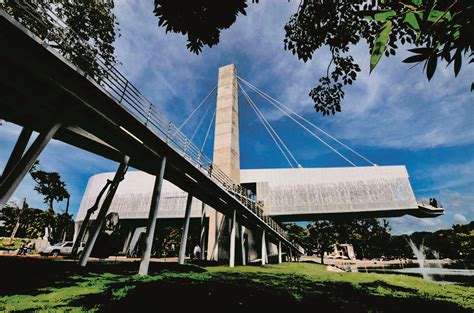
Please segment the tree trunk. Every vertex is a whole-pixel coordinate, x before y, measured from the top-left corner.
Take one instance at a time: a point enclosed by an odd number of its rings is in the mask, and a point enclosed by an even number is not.
[[[320,253],[321,259],[321,264],[324,264],[324,251],[321,251],[321,255]]]
[[[20,224],[19,220],[18,220],[13,230],[12,231],[9,242],[10,244],[12,243],[14,238],[15,238],[17,231],[19,228]]]
[[[65,213],[68,214],[70,202],[70,197],[67,197],[67,203]]]
[[[64,220],[63,241],[62,239],[63,242],[66,241],[67,231],[67,222],[69,206],[70,201],[70,197],[67,197],[67,203],[65,211]]]

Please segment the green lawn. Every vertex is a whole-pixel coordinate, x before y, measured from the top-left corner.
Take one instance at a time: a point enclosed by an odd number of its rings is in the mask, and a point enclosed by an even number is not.
[[[178,266],[174,264],[153,264],[152,275],[145,277],[133,275],[138,267],[138,263],[116,264],[92,264],[87,272],[77,268],[73,263],[47,260],[27,260],[13,261],[0,257],[0,264],[3,271],[9,267],[25,270],[16,275],[10,271],[4,273],[9,282],[2,278],[0,292],[0,311],[136,311],[140,309],[156,307],[159,312],[185,312],[203,306],[207,312],[254,312],[263,305],[269,310],[279,312],[286,309],[319,311],[323,310],[361,312],[472,312],[474,305],[474,288],[470,287],[427,282],[418,278],[396,275],[355,273],[340,273],[328,272],[324,266],[308,263],[287,263],[279,265],[237,267],[233,269],[223,266],[209,267],[189,266]]]

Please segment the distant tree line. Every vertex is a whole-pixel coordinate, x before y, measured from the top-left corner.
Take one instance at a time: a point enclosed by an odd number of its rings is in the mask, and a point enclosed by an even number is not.
[[[408,244],[409,239],[418,245],[424,244],[428,253],[427,258],[436,258],[434,257],[457,259],[474,259],[474,222],[464,225],[455,225],[450,229],[445,229],[432,232],[415,232],[410,235],[391,235],[389,221],[372,218],[366,219],[342,220],[329,221],[325,220],[313,222],[303,227],[293,223],[285,224],[291,240],[301,245],[308,252],[322,255],[333,250],[333,246],[337,244],[352,244],[358,259],[388,258],[392,259],[413,257],[413,253]]]
[[[72,239],[74,228],[74,224],[71,213],[69,215],[69,205],[70,195],[66,188],[66,184],[61,178],[60,174],[56,172],[49,172],[40,169],[39,161],[37,161],[31,169],[30,174],[35,183],[34,190],[43,196],[44,202],[48,206],[45,210],[29,207],[26,199],[24,199],[21,208],[17,203],[11,202],[6,205],[0,210],[1,218],[4,222],[4,227],[0,229],[0,236],[7,236],[13,238],[17,237],[34,239],[43,237],[48,229],[48,240],[53,243],[63,241],[68,238]],[[61,212],[56,212],[53,207],[54,203],[66,201],[66,208]]]

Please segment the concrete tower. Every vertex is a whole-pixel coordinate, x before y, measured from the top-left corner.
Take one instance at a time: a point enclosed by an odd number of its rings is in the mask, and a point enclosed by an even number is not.
[[[239,137],[238,102],[237,72],[234,64],[230,64],[219,68],[215,129],[213,163],[237,184],[240,184],[240,160]],[[216,242],[216,238],[220,238],[219,231],[221,227],[221,234],[226,221],[223,219],[223,215],[213,209],[209,209],[208,259],[217,259],[219,255],[225,255],[227,251],[219,251],[219,241]]]

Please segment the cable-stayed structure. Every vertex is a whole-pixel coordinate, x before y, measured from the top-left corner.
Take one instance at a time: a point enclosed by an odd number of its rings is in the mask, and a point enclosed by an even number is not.
[[[270,96],[239,76],[238,77],[239,81],[264,99],[274,107],[288,117],[299,126],[310,134],[324,145],[330,149],[342,158],[352,166],[357,166],[349,158],[338,151],[338,150],[328,143],[315,133],[308,128],[312,127],[320,132],[341,146],[348,150],[361,159],[372,165],[376,165],[376,164],[347,145],[342,142],[296,112],[290,108],[279,101]],[[304,125],[303,122],[307,124],[307,126]],[[301,120],[299,122],[297,118]]]

